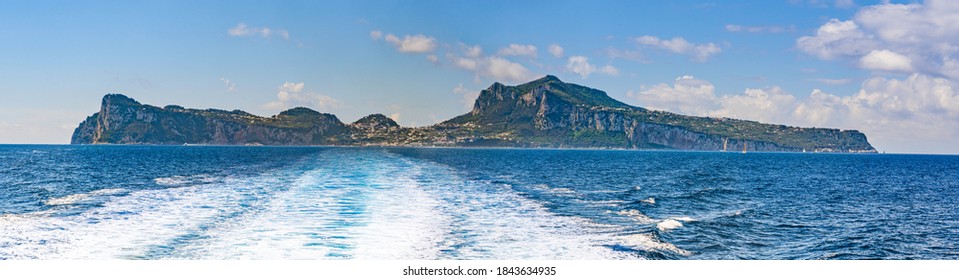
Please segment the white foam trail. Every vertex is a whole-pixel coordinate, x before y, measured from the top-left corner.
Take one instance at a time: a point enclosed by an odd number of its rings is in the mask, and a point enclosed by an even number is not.
[[[451,248],[450,253],[439,257],[450,259],[613,259],[636,258],[635,255],[614,251],[604,245],[616,245],[621,241],[609,233],[622,230],[611,225],[598,225],[586,219],[554,215],[539,202],[527,199],[509,188],[462,180],[446,167],[424,163],[424,174],[434,175],[436,184],[426,185],[427,190],[446,201],[443,212],[451,214],[454,232],[445,241]]]
[[[636,258],[634,254],[616,251],[608,247],[624,241],[614,233],[623,231],[621,227],[594,223],[587,219],[555,215],[540,202],[528,199],[508,186],[462,180],[451,167],[405,158],[374,150],[338,149],[320,155],[313,161],[279,170],[265,171],[263,175],[249,178],[222,178],[205,175],[156,178],[157,184],[179,187],[131,191],[122,197],[119,188],[52,199],[50,205],[65,205],[99,197],[105,197],[103,204],[79,214],[65,216],[50,212],[0,216],[0,259],[140,259],[327,259],[344,258],[367,259],[613,259]],[[638,218],[641,213],[625,212]]]
[[[437,207],[440,202],[422,190],[412,176],[419,174],[414,166],[405,166],[393,159],[382,159],[386,154],[380,153],[358,157],[354,154],[332,155],[331,162],[298,177],[289,188],[271,198],[262,211],[251,212],[209,230],[208,237],[199,242],[186,246],[175,255],[215,259],[334,259],[343,258],[366,259],[436,259],[440,253],[443,236],[448,232],[449,221]],[[351,151],[358,153],[369,153],[369,151]]]
[[[697,220],[695,219],[687,216],[683,216],[681,217],[677,217],[671,218],[679,221],[688,222],[692,222]]]
[[[649,217],[639,211],[635,209],[628,210],[622,210],[617,213],[620,215],[630,217],[637,221],[638,223],[643,224],[649,224],[656,223],[658,220]]]
[[[573,190],[568,188],[560,187],[550,187],[549,185],[543,184],[539,184],[532,186],[535,188],[539,190],[554,194],[567,195],[573,195],[577,192]]]
[[[657,229],[664,232],[667,231],[678,228],[683,226],[684,225],[680,222],[676,220],[672,219],[666,219],[657,223]]]
[[[129,192],[124,189],[115,188],[113,189],[104,189],[93,191],[87,193],[83,193],[68,195],[66,196],[48,199],[48,200],[44,202],[47,205],[68,205],[73,204],[84,201],[101,196],[109,196],[123,194]]]
[[[197,174],[199,175],[185,176],[176,176],[157,178],[154,179],[154,182],[159,185],[168,186],[181,186],[195,184],[206,184],[215,182],[217,179],[209,174]]]
[[[93,208],[78,215],[60,217],[51,212],[27,214],[0,222],[0,245],[0,257],[54,259],[115,259],[144,258],[153,247],[165,245],[168,241],[218,217],[221,209],[228,209],[227,204],[234,197],[228,192],[210,191],[193,187],[162,190],[150,190],[138,191],[106,201],[101,207]]]
[[[641,202],[651,204],[655,204],[655,199],[653,197],[649,197],[649,198],[642,200],[639,201]]]
[[[624,244],[640,250],[651,251],[670,252],[685,256],[688,256],[692,254],[691,252],[684,250],[670,243],[661,241],[652,234],[647,233],[643,234],[637,234],[622,236],[621,237]]]

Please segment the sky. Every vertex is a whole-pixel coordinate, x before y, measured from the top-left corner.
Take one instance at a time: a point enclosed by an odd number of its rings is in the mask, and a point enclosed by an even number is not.
[[[496,81],[513,86],[551,74],[565,81],[605,90],[610,96],[631,105],[691,115],[736,118],[796,126],[861,130],[878,150],[893,153],[959,153],[959,1],[775,0],[771,1],[437,1],[3,1],[0,18],[0,143],[68,143],[74,127],[98,109],[104,93],[122,93],[143,103],[160,106],[175,104],[192,108],[239,109],[262,116],[272,116],[287,108],[301,106],[335,114],[346,123],[372,113],[383,113],[405,126],[427,126],[467,112],[478,93]]]

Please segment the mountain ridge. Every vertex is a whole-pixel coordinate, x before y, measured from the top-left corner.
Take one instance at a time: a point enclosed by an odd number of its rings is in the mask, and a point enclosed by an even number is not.
[[[553,75],[548,76],[513,87],[497,82],[480,92],[470,112],[430,126],[411,128],[400,126],[383,114],[372,114],[349,124],[342,122],[334,115],[302,107],[291,108],[271,117],[261,117],[240,110],[228,111],[216,109],[189,109],[176,105],[161,107],[142,104],[131,98],[118,94],[105,94],[100,110],[81,122],[70,139],[72,144],[167,144],[278,145],[425,146],[469,146],[708,150],[740,150],[759,151],[876,152],[860,131],[824,128],[805,128],[734,119],[688,116],[629,105],[612,98],[602,90],[565,82]]]

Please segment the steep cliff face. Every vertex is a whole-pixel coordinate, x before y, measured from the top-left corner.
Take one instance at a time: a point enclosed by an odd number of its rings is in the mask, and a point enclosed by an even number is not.
[[[783,151],[875,152],[863,133],[853,130],[790,127],[743,120],[686,116],[628,105],[611,98],[604,91],[562,82],[552,75],[525,84],[512,86],[496,83],[480,93],[471,112],[432,126],[417,128],[402,128],[393,120],[381,114],[370,115],[350,124],[344,124],[333,115],[321,113],[305,108],[293,108],[271,117],[260,117],[241,111],[205,110],[189,109],[172,105],[162,108],[143,104],[122,95],[110,94],[104,97],[100,111],[85,119],[75,131],[71,142],[77,144],[98,143],[142,144],[303,145],[391,145],[561,147],[645,149]]]
[[[269,118],[260,117],[240,111],[207,110],[185,109],[178,106],[169,106],[162,108],[142,104],[122,95],[110,94],[103,98],[100,111],[87,119],[76,129],[71,144],[99,144],[103,143],[126,144],[211,144],[234,145],[240,144],[255,145],[314,145],[335,144],[341,142],[339,138],[348,128],[332,114],[324,114],[305,108],[294,108]]]
[[[876,152],[861,132],[833,129],[789,127],[734,119],[695,117],[650,110],[625,104],[608,97],[606,92],[563,82],[551,75],[529,83],[512,87],[497,83],[481,92],[471,112],[443,123],[438,126],[450,131],[465,130],[459,134],[477,138],[497,139],[512,141],[522,145],[539,146],[596,147],[623,148],[665,148],[686,150],[811,151],[846,152]]]

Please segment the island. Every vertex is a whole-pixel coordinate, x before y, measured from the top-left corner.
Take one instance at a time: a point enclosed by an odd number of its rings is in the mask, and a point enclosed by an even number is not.
[[[121,94],[108,94],[103,97],[100,110],[82,121],[72,135],[71,144],[223,145],[251,145],[312,146],[316,145],[373,146],[508,147],[549,148],[660,149],[718,151],[830,152],[843,153],[876,153],[864,134],[858,131],[827,128],[809,128],[763,123],[738,119],[690,116],[632,106],[611,98],[604,91],[561,81],[555,76],[550,75],[521,85],[509,86],[497,82],[481,92],[471,111],[440,123],[423,127],[403,127],[382,114],[371,114],[347,125],[334,115],[300,107],[289,109],[270,117],[257,116],[240,110],[192,109],[174,105],[159,107],[143,104]]]

